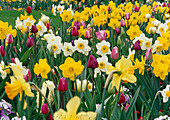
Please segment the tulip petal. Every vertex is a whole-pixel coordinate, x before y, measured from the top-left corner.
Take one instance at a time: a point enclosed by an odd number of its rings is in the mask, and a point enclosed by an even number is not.
[[[94,112],[86,112],[88,113],[84,112],[81,112],[77,114],[77,116],[78,120],[95,120],[96,119],[96,115],[98,115]]]

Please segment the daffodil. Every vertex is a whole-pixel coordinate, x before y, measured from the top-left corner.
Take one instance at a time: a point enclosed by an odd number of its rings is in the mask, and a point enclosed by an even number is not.
[[[129,54],[127,58],[127,59],[131,59],[129,60],[134,61],[135,50],[132,50],[132,52],[130,47],[129,50]]]
[[[108,54],[111,54],[110,47],[110,43],[105,41],[104,39],[102,42],[96,44],[96,47],[98,51],[96,53],[99,55],[104,56]]]
[[[33,24],[34,24],[34,20],[30,20],[30,18],[27,18],[27,19],[23,21],[24,28],[30,27],[29,28],[30,30]]]
[[[48,31],[47,30],[47,29],[43,22],[41,21],[39,21],[37,25],[36,24],[38,31],[38,35],[42,36],[44,32]]]
[[[170,96],[170,85],[167,85],[166,88],[161,91],[158,91],[162,94],[163,98],[163,101],[164,103],[167,102]]]
[[[2,70],[5,68],[5,65],[3,61],[1,61],[0,66],[0,72],[2,79],[5,79],[7,75],[7,74],[6,70]]]
[[[139,69],[139,75],[141,72],[143,76],[144,74],[145,64],[146,58],[144,56],[144,59],[142,55],[141,57],[141,61],[140,63],[138,59],[135,59],[137,60],[133,63],[135,63],[134,68],[135,69]]]
[[[65,60],[64,64],[60,65],[59,67],[62,71],[63,76],[67,78],[69,78],[73,81],[76,79],[74,78],[78,76],[76,75],[80,75],[84,68],[84,67],[85,66],[81,65],[81,61],[80,60],[77,62],[75,62],[73,58],[69,57]]]
[[[22,94],[23,90],[25,94],[26,95],[30,97],[34,97],[34,95],[31,91],[31,89],[30,84],[25,81],[23,77],[23,75],[21,69],[16,66],[11,66],[12,68],[12,70],[14,74],[15,75],[10,77],[11,81],[11,83],[7,82],[6,81],[5,91],[9,99],[13,100],[13,98],[15,98],[20,92],[20,102],[22,98]]]
[[[58,12],[61,14],[62,13],[64,9],[64,5],[61,6],[60,3],[57,7]]]
[[[64,55],[65,56],[72,56],[72,55],[76,50],[74,46],[71,45],[73,44],[66,42],[64,42],[64,44],[62,48]]]
[[[127,31],[128,36],[129,34],[130,40],[132,40],[136,37],[137,37],[141,36],[139,35],[143,33],[142,32],[139,27],[138,25],[134,26],[130,26],[130,30],[129,28]]]
[[[115,67],[108,65],[107,66],[107,70],[106,74],[111,74],[109,73],[114,70],[118,71],[114,74],[113,73],[112,86],[113,87],[115,86],[118,91],[119,89],[119,88],[121,80],[123,80],[127,82],[134,83],[135,83],[137,79],[136,78],[133,74],[129,74],[128,71],[128,70],[132,65],[132,64],[131,60],[124,58],[124,56],[122,56],[122,57],[115,65]],[[122,88],[121,86],[121,90],[122,92]]]
[[[81,102],[79,97],[75,96],[76,97],[71,98],[69,102],[68,102],[66,106],[67,110],[68,111],[62,110],[64,109],[59,109],[59,111],[56,111],[54,114],[54,120],[95,120],[97,115],[95,112],[79,112],[77,115],[78,106],[79,108],[80,102]]]
[[[46,78],[47,79],[48,78],[47,74],[50,72],[51,68],[47,63],[47,59],[39,59],[39,65],[37,62],[34,66],[34,72],[38,77],[39,73],[42,77],[42,78]]]

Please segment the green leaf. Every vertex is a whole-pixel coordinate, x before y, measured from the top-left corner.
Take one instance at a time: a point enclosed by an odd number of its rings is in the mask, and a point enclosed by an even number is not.
[[[32,51],[33,47],[32,47],[28,49],[21,58],[20,61],[22,62],[26,62],[24,61],[28,58]]]
[[[93,111],[97,110],[96,109],[96,97],[95,93],[94,93],[90,106],[90,110]]]
[[[140,88],[142,87],[139,87],[135,93],[135,94],[126,112],[126,115],[129,120],[130,115],[131,117],[131,113],[133,110],[134,105],[135,106],[136,101],[139,94]]]

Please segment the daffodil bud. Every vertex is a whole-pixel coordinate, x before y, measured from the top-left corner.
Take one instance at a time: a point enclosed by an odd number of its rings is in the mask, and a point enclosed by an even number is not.
[[[156,32],[156,27],[151,27],[150,26],[149,31],[151,34],[155,34]]]
[[[111,58],[114,59],[118,59],[119,57],[119,52],[117,47],[113,47],[111,54]]]
[[[43,114],[48,114],[48,112],[49,112],[47,103],[45,103],[42,105],[42,109],[41,109]]]
[[[96,59],[93,55],[90,55],[89,59],[88,60],[87,67],[90,68],[94,69],[98,67],[98,63]]]
[[[120,36],[118,36],[117,45],[121,46],[119,45],[121,45],[121,40]]]
[[[90,25],[91,29],[92,28],[94,27],[94,23],[92,18]]]
[[[108,93],[111,94],[115,94],[115,87],[112,87],[112,83],[110,83],[108,89]]]
[[[61,92],[66,92],[68,88],[67,82],[66,78],[63,77],[59,79],[58,90]]]

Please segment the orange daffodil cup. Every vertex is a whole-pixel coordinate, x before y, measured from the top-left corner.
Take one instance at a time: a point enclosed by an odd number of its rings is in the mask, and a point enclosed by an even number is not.
[[[112,87],[113,87],[115,86],[118,91],[119,89],[119,88],[121,81],[122,80],[126,82],[135,83],[137,79],[136,78],[133,74],[129,74],[128,70],[131,68],[132,64],[131,60],[129,59],[124,58],[124,56],[122,56],[120,60],[116,63],[115,67],[111,66],[112,65],[107,65],[107,70],[106,74],[110,74],[110,72],[114,71],[112,70],[116,70],[118,71],[113,74],[112,83]],[[121,92],[122,90],[122,86],[120,90]]]

